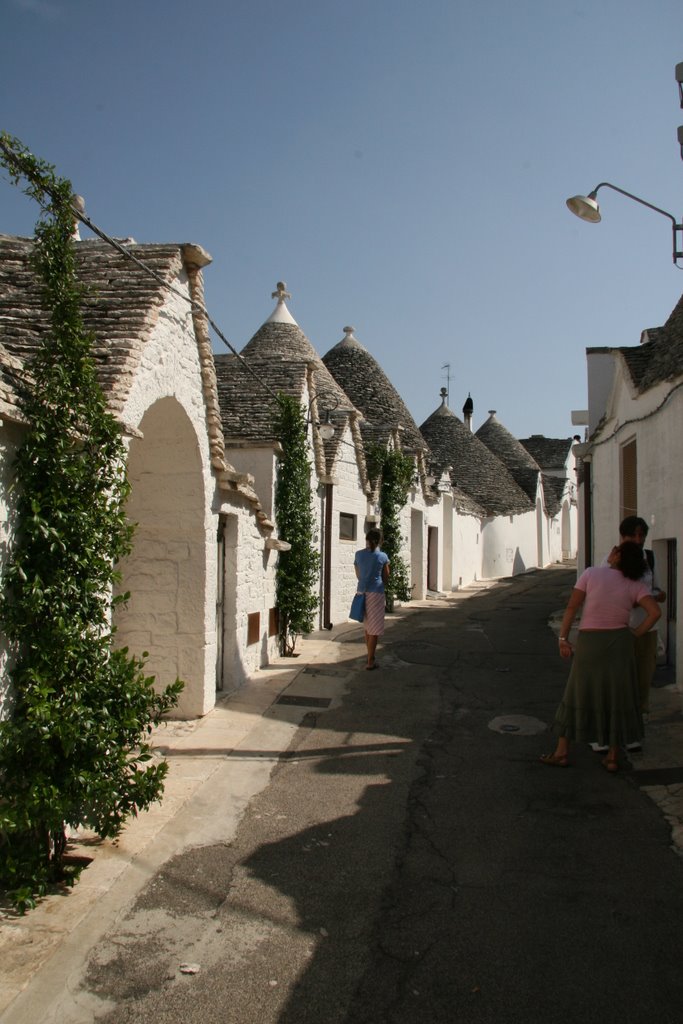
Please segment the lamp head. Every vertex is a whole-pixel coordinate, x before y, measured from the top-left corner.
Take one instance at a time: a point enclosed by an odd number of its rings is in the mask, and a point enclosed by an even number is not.
[[[601,220],[600,210],[596,198],[596,192],[591,192],[588,196],[576,195],[566,200],[566,204],[569,210],[578,217],[583,220],[592,223],[599,223]]]
[[[335,433],[335,428],[331,418],[331,411],[327,409],[325,420],[318,425],[320,435],[323,440],[331,440]]]

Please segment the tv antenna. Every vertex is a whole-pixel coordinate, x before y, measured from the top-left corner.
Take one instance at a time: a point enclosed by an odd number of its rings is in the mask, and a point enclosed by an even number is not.
[[[448,362],[441,367],[442,370],[446,370],[445,378],[446,380],[446,390],[445,403],[447,407],[449,403],[450,386],[450,382],[452,378],[450,372],[451,368],[451,364]]]

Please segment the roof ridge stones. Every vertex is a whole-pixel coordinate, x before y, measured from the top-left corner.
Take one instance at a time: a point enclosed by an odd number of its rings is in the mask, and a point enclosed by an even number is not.
[[[505,466],[476,435],[471,432],[450,408],[444,402],[425,420],[420,429],[441,469],[451,465],[451,476],[456,487],[474,500],[490,515],[508,515],[529,512],[532,508],[532,502]]]

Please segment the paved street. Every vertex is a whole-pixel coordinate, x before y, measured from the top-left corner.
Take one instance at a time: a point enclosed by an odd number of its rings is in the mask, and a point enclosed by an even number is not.
[[[537,759],[553,742],[546,732],[568,674],[548,622],[563,606],[576,573],[557,567],[442,600],[408,606],[393,616],[379,654],[380,672],[363,672],[362,631],[349,623],[322,637],[317,654],[230,752],[212,740],[208,720],[193,731],[174,726],[167,742],[174,766],[211,761],[217,765],[138,859],[148,863],[142,884],[112,886],[95,910],[33,978],[2,1020],[38,1024],[167,1024],[484,1024],[576,1024],[618,1020],[626,1024],[681,1024],[683,1000],[683,860],[672,844],[683,786],[683,730],[679,699],[670,687],[656,692],[644,751],[622,775],[610,776],[589,749],[576,749],[569,769],[544,767]],[[236,796],[235,777],[245,778]]]

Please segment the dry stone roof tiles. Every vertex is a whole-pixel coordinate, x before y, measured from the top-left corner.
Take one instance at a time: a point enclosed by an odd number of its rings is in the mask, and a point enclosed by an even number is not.
[[[138,259],[138,264],[108,244],[95,239],[75,242],[74,253],[77,279],[84,288],[81,309],[85,329],[94,336],[93,353],[99,380],[113,414],[121,412],[140,363],[144,347],[157,323],[171,287],[181,283],[186,272],[188,287],[188,331],[198,349],[211,462],[221,488],[237,491],[251,503],[263,528],[273,528],[261,511],[259,499],[241,476],[225,460],[213,358],[206,315],[203,311],[203,289],[200,271],[211,259],[201,247],[192,243],[139,244],[124,239],[126,251]],[[16,407],[17,382],[51,328],[49,315],[43,307],[41,284],[29,263],[34,240],[0,235],[0,409],[20,420]]]
[[[489,417],[477,430],[476,435],[505,466],[516,481],[534,503],[535,502],[540,468],[537,462],[517,439],[497,420],[495,412],[491,411]]]
[[[452,465],[451,476],[457,488],[471,497],[489,515],[508,515],[526,512],[533,507],[529,498],[505,467],[481,440],[466,427],[450,408],[444,402],[422,425],[420,429],[441,469],[448,465]]]
[[[573,442],[573,438],[558,439],[546,437],[542,435],[533,435],[525,439],[520,439],[520,443],[526,449],[542,470],[541,477],[543,486],[544,502],[547,513],[552,517],[556,516],[561,509],[567,485],[566,464]]]
[[[573,442],[572,438],[561,439],[549,438],[542,435],[533,435],[528,438],[520,439],[520,443],[527,451],[542,470],[564,470]]]
[[[546,473],[542,473],[541,476],[543,487],[544,501],[545,509],[549,516],[554,517],[560,512],[565,492],[567,482],[566,478],[556,476]]]
[[[385,443],[396,426],[401,427],[401,439],[403,448],[409,450],[426,451],[427,445],[406,405],[378,363],[362,343],[355,338],[352,328],[345,328],[345,337],[325,354],[322,361],[364,418],[361,424],[361,431],[365,441]]]
[[[82,304],[82,312],[85,328],[94,335],[94,354],[99,380],[114,412],[121,409],[139,362],[143,347],[156,322],[170,285],[183,268],[182,245],[127,245],[128,249],[159,275],[164,283],[160,283],[106,243],[88,240],[77,243],[74,248],[77,278],[85,288]],[[41,285],[30,265],[32,239],[0,236],[0,342],[9,354],[24,363],[33,356],[50,328],[49,315],[42,306]]]
[[[0,418],[6,418],[13,421],[19,421],[23,418],[18,405],[18,397],[25,374],[23,362],[10,354],[4,346],[0,343]]]
[[[320,417],[328,409],[336,432],[331,439],[322,441],[326,471],[330,473],[338,456],[346,424],[357,412],[348,397],[326,368],[309,340],[280,300],[275,312],[257,331],[241,352],[241,359],[235,356],[217,356],[215,360],[224,437],[228,446],[251,446],[276,443],[275,415],[276,411],[275,394],[282,392],[303,402],[308,394],[309,400],[315,394]]]
[[[683,296],[681,298],[663,326],[649,329],[643,333],[644,342],[637,346],[628,346],[613,348],[590,348],[588,352],[615,351],[621,353],[629,372],[631,379],[639,392],[642,393],[662,382],[674,380],[683,376]]]

